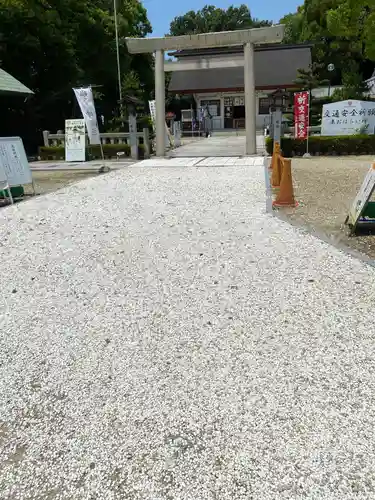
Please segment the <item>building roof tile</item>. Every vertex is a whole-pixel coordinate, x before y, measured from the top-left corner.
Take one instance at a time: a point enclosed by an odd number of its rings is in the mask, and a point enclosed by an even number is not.
[[[34,93],[19,81],[4,70],[0,68],[0,94],[12,94],[27,95]]]

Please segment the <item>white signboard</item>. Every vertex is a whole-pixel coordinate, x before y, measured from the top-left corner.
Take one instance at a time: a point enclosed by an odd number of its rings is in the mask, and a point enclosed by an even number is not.
[[[92,90],[89,86],[88,88],[83,88],[73,89],[85,121],[89,138],[91,144],[100,144],[100,136],[97,119],[93,96]]]
[[[4,138],[0,138],[0,179],[4,181],[4,174],[10,186],[15,186],[27,184],[32,184],[32,176],[22,140],[20,137],[6,137]]]
[[[369,200],[375,188],[375,162],[371,167],[367,174],[357,195],[350,209],[348,217],[348,224],[354,227],[357,223]]]
[[[375,134],[375,102],[354,100],[332,103],[323,105],[322,116],[321,135],[329,136],[338,135],[352,135],[361,133],[368,134]]]
[[[150,102],[149,100],[149,107],[153,128],[155,134],[156,113],[156,109],[155,100],[151,100]],[[168,147],[172,146],[172,141],[170,136],[170,132],[168,128],[166,122],[165,125],[166,132],[165,137],[165,146]]]
[[[85,161],[85,123],[84,119],[71,119],[65,121],[65,161]]]

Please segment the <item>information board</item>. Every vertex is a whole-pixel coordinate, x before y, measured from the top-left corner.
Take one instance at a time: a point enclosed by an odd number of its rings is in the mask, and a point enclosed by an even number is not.
[[[322,112],[321,135],[329,136],[338,135],[371,134],[375,134],[375,103],[371,101],[347,100],[323,105]]]
[[[0,164],[1,166],[0,171],[3,170],[10,187],[27,184],[32,184],[32,175],[26,155],[22,140],[20,137],[4,137],[0,139]]]
[[[85,161],[85,148],[86,144],[85,131],[85,119],[70,119],[65,121],[65,160],[70,162],[71,161]]]
[[[350,209],[347,221],[348,224],[354,229],[357,224],[371,197],[375,189],[375,163],[373,163],[367,174],[357,195]]]

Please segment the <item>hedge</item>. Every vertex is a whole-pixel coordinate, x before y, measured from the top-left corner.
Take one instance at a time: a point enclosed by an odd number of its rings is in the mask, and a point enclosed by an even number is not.
[[[316,135],[309,138],[309,154],[314,155],[371,155],[375,153],[375,135],[361,135],[339,136],[320,136]],[[306,153],[306,141],[301,140],[289,137],[283,137],[281,140],[281,148],[282,152],[285,157],[301,156]],[[273,139],[268,137],[266,140],[266,149],[268,154],[272,154],[273,148]]]
[[[41,146],[39,149],[39,157],[43,160],[65,160],[65,150],[64,146]],[[108,159],[117,158],[117,152],[124,152],[125,156],[129,157],[131,153],[131,149],[129,145],[125,144],[104,144],[103,149],[104,157]],[[91,145],[86,148],[86,160],[97,159],[102,159],[100,145]],[[144,147],[142,143],[138,147],[138,154],[139,158],[144,158]]]

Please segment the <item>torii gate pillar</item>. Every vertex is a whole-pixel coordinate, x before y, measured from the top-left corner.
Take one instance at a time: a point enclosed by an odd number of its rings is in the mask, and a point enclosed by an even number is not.
[[[156,50],[155,57],[155,104],[156,122],[155,126],[156,130],[156,156],[164,157],[165,155],[166,138],[165,137],[166,133],[165,118],[165,83],[164,60],[164,50]]]
[[[269,27],[225,32],[158,38],[126,38],[129,53],[155,53],[155,72],[156,142],[156,155],[160,157],[165,156],[165,90],[164,55],[165,51],[216,47],[242,44],[244,48],[244,58],[243,62],[244,72],[245,109],[246,123],[246,155],[256,154],[256,108],[254,68],[254,44],[281,42],[284,32],[284,24]],[[209,67],[214,67],[215,61]]]

